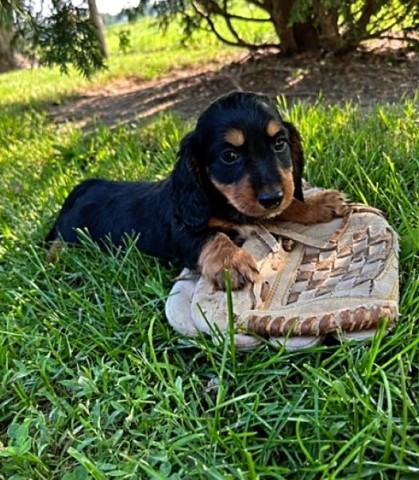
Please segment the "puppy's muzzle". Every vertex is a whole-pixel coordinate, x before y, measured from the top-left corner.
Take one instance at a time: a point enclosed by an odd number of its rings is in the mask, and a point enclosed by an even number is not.
[[[282,190],[278,190],[274,192],[264,192],[260,193],[257,195],[257,199],[262,206],[267,209],[271,209],[277,207],[281,204],[284,197],[284,194]]]

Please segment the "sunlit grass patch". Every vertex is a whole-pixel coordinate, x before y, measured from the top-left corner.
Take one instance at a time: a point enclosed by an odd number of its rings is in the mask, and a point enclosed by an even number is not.
[[[232,49],[216,39],[208,32],[202,31],[196,33],[185,43],[183,34],[179,23],[173,22],[165,35],[161,35],[161,29],[157,28],[153,19],[143,18],[132,24],[120,24],[109,27],[106,31],[106,38],[109,45],[109,57],[107,61],[107,69],[98,73],[90,80],[80,76],[70,67],[68,76],[61,74],[58,67],[51,68],[43,67],[4,73],[0,76],[0,87],[2,94],[0,100],[0,105],[6,105],[12,103],[16,105],[24,105],[28,102],[50,101],[59,102],[62,96],[68,95],[82,89],[105,85],[114,79],[129,76],[144,79],[153,79],[172,70],[194,65],[201,65],[214,60],[220,61],[233,53]],[[122,30],[129,31],[130,49],[124,53],[119,48],[118,33]]]

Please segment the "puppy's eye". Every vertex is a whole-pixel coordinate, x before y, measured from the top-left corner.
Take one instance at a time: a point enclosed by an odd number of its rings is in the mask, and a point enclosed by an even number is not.
[[[226,151],[222,153],[221,158],[222,161],[227,164],[231,164],[235,162],[239,159],[239,155],[235,152],[232,150],[226,150]]]
[[[279,138],[275,140],[273,147],[275,151],[275,152],[280,153],[284,152],[287,146],[287,142],[283,139]]]

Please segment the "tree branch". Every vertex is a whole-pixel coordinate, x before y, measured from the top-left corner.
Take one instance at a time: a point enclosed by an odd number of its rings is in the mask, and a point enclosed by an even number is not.
[[[354,23],[353,23],[344,36],[344,44],[349,45],[355,42],[357,44],[365,37],[366,33],[366,29],[372,16],[380,8],[378,0],[365,0],[364,6],[362,9],[360,18]]]
[[[266,10],[264,4],[263,0],[260,1],[256,0],[248,0],[248,3],[252,4],[261,8],[265,10]]]
[[[220,33],[217,29],[213,20],[212,19],[210,14],[205,12],[201,7],[199,1],[191,1],[192,6],[198,15],[202,17],[206,22],[212,33],[222,42],[228,45],[233,46],[240,47],[244,47],[250,50],[257,50],[261,48],[275,48],[280,49],[279,44],[271,44],[267,43],[261,44],[256,44],[248,42],[240,38],[235,30],[231,31],[231,32],[236,39],[236,41],[229,40]],[[228,20],[224,17],[226,21]]]
[[[207,0],[204,2],[210,6],[210,12],[209,14],[213,13],[217,15],[218,14],[226,19],[243,21],[258,22],[270,22],[271,20],[269,17],[265,18],[260,18],[248,17],[228,12],[228,6],[226,1],[224,0],[223,4],[223,8],[220,7],[217,2],[211,0]]]

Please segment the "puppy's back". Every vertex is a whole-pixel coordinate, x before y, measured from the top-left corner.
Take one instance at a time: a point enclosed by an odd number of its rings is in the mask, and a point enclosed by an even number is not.
[[[131,197],[128,193],[135,188],[140,188],[142,182],[133,182],[115,181],[96,178],[86,180],[76,186],[70,193],[65,200],[56,220],[52,228],[46,237],[46,242],[51,243],[59,237],[68,242],[78,242],[78,237],[75,228],[87,228],[94,239],[99,239],[102,224],[111,223],[115,214],[118,216],[124,214],[124,208],[118,209],[117,213],[107,207],[123,196]]]

